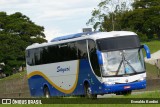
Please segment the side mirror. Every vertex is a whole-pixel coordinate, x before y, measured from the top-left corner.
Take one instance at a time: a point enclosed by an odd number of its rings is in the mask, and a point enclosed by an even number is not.
[[[103,61],[101,52],[98,50],[95,52],[97,53],[98,61],[99,65],[103,65]]]
[[[144,44],[145,45],[142,45],[146,52],[146,55],[147,59],[151,58],[151,56],[150,51],[148,46]]]

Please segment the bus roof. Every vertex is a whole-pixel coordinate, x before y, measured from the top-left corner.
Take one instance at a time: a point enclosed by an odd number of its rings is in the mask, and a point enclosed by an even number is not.
[[[84,36],[87,35],[92,35],[96,33],[99,33],[97,32],[83,32],[85,33],[80,33],[68,35],[55,38],[50,41],[52,42],[64,40],[76,38],[81,37],[84,35]]]
[[[67,43],[68,42],[79,40],[87,39],[91,39],[95,40],[105,38],[117,37],[122,36],[137,35],[136,33],[128,31],[112,31],[110,32],[90,32],[80,33],[68,35],[60,37],[55,38],[51,40],[51,42],[39,44],[40,43],[35,43],[27,47],[26,49],[30,49],[35,48],[47,46],[55,44]]]

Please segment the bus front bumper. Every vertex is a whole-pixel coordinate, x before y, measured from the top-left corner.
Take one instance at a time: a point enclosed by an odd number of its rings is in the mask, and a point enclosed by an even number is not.
[[[114,93],[126,91],[135,90],[142,89],[146,88],[146,80],[141,81],[129,83],[117,84],[110,85],[106,84],[101,85],[103,86],[102,90],[103,88],[103,92],[108,93]]]

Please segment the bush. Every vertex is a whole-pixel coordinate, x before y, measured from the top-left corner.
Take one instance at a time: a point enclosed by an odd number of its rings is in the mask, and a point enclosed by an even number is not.
[[[149,41],[149,40],[146,34],[143,34],[139,32],[137,32],[137,34],[139,37],[141,41],[142,42]]]

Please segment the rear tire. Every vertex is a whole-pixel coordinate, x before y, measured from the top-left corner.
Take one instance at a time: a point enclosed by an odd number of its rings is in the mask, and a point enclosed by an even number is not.
[[[44,90],[44,97],[46,98],[50,98],[51,97],[50,94],[48,87],[45,87]]]
[[[91,87],[87,84],[84,85],[85,90],[84,88],[85,92],[85,97],[88,98],[96,99],[97,97],[97,95],[96,94],[92,94],[92,92]]]

